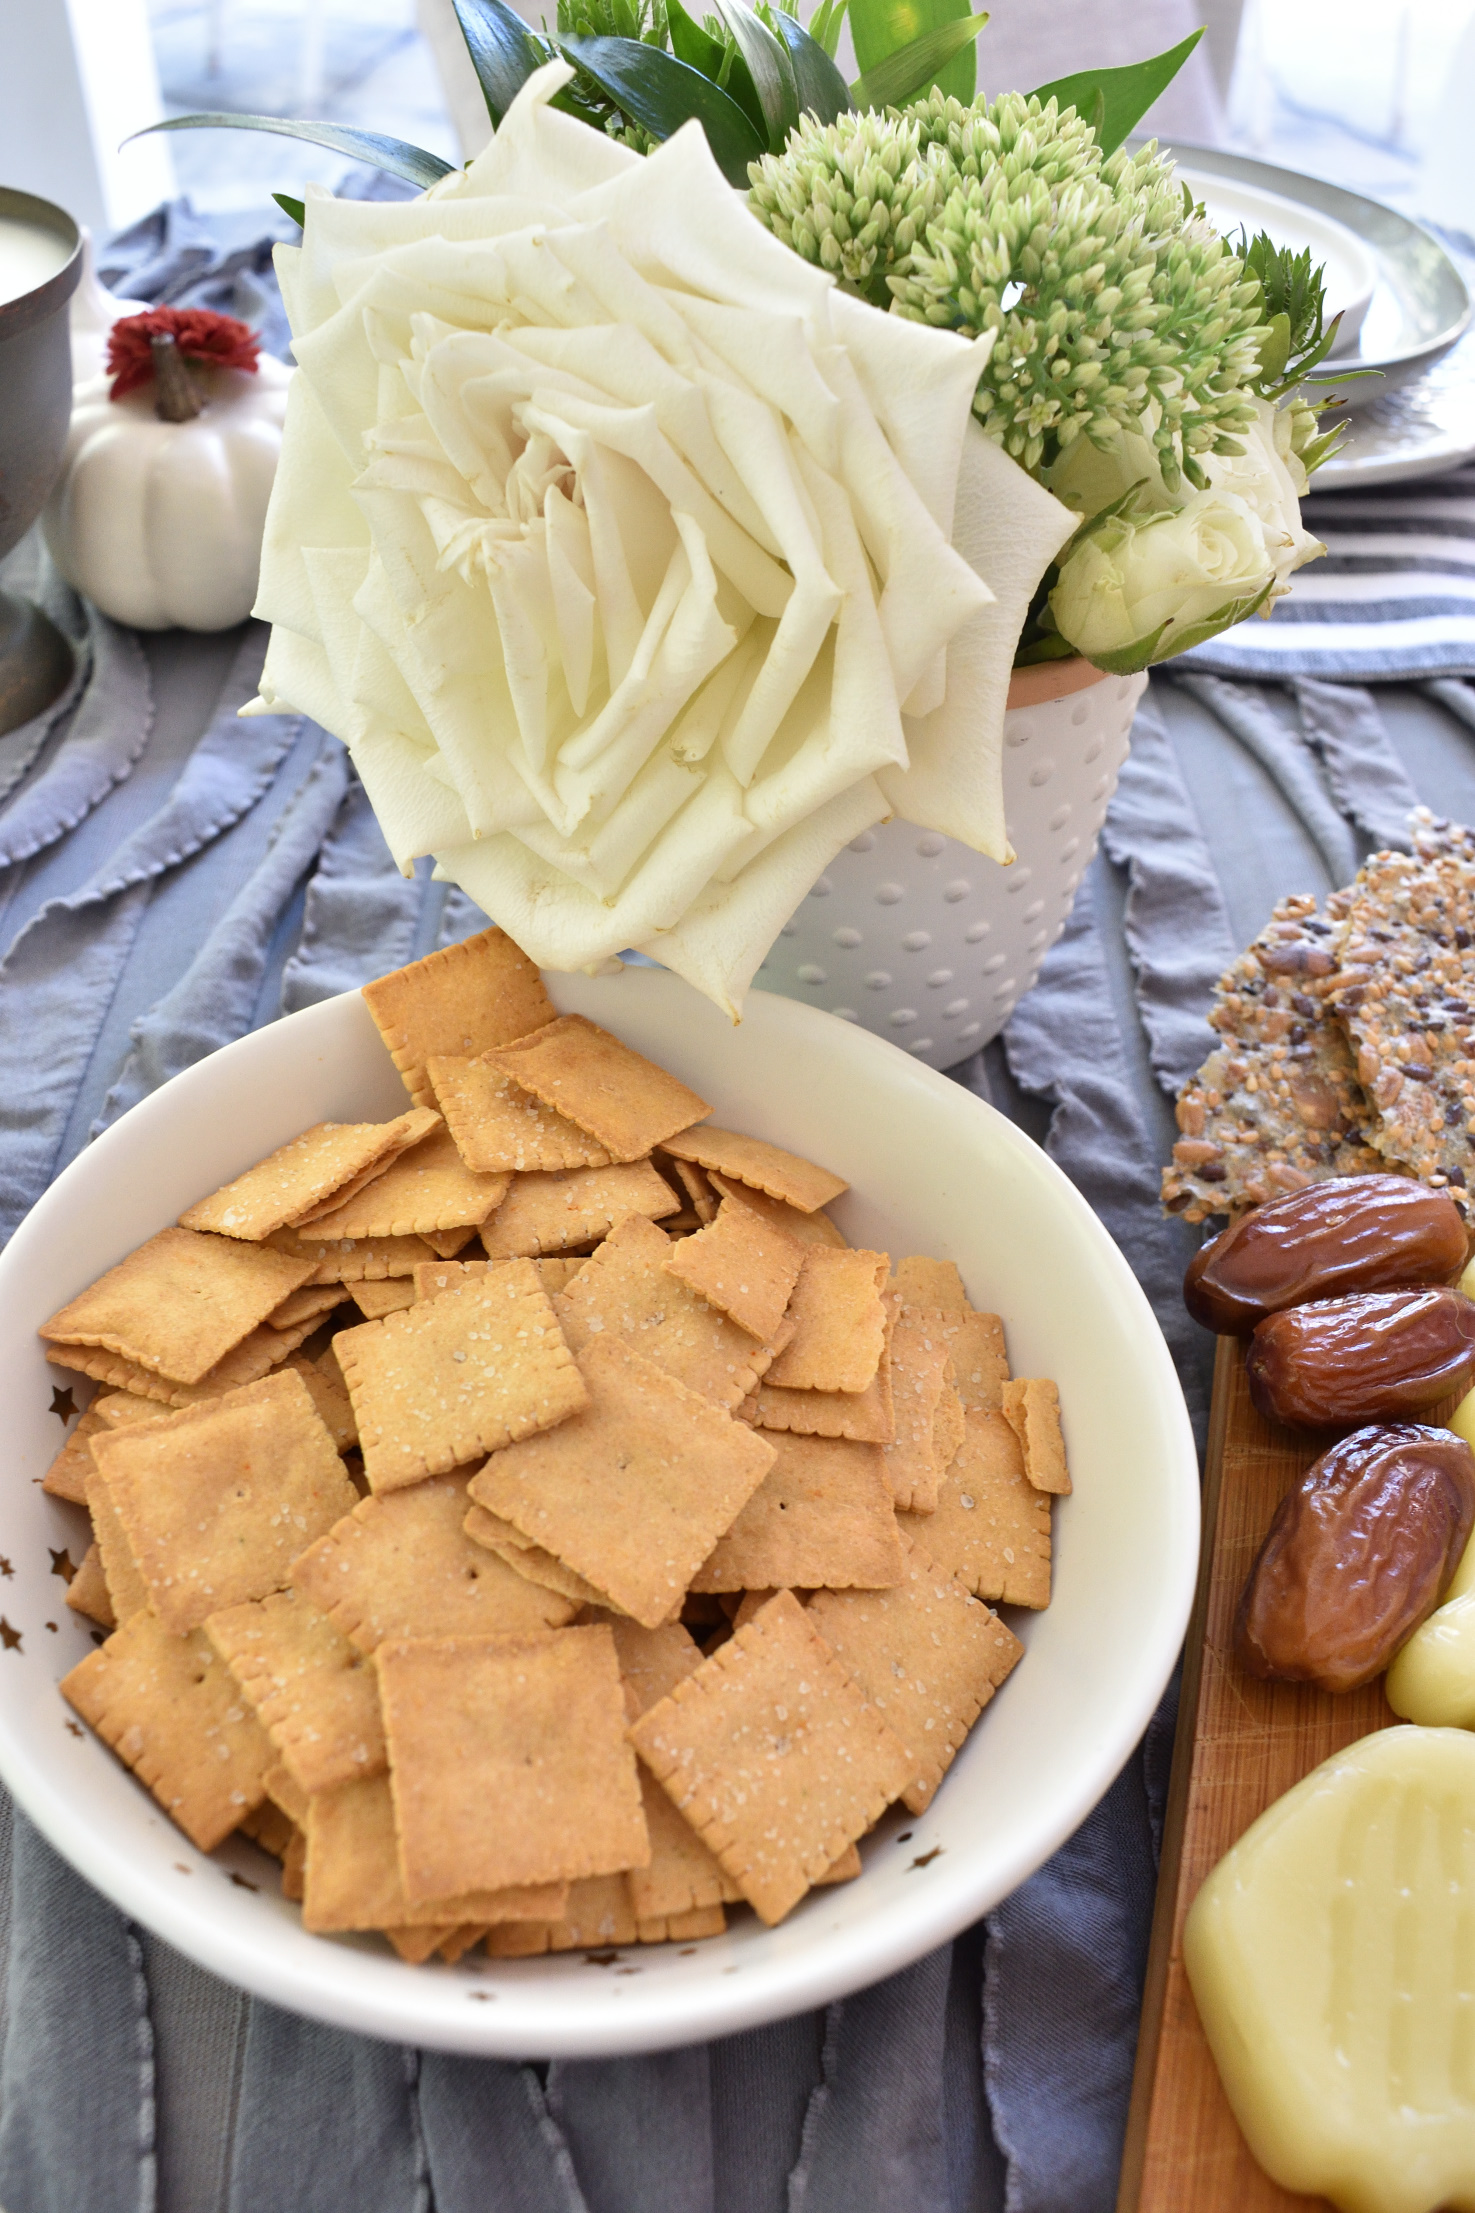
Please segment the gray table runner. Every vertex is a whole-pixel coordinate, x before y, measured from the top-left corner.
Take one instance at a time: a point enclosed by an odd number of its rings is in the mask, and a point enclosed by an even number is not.
[[[300,2021],[217,1983],[108,1907],[16,1816],[0,1864],[0,2201],[9,2213],[259,2213],[794,2213],[1108,2213],[1114,2200],[1171,1740],[1171,1698],[1111,1791],[1073,1839],[980,1927],[889,1981],[816,2014],[706,2046],[630,2060],[526,2066],[404,2051]],[[0,1004],[14,1049],[0,1057],[0,1228],[4,1234],[94,1131],[213,1046],[483,926],[463,894],[396,874],[341,748],[297,717],[236,722],[265,641],[254,626],[225,639],[133,638],[42,578],[49,604],[85,647],[84,679],[48,718],[0,743]],[[1157,1211],[1157,1167],[1172,1137],[1168,1096],[1206,1051],[1203,1011],[1215,975],[1288,889],[1330,889],[1373,843],[1400,839],[1413,800],[1475,820],[1475,698],[1451,649],[1436,680],[1369,690],[1305,676],[1278,690],[1198,667],[1153,684],[1095,863],[1067,930],[1001,1042],[954,1073],[1045,1143],[1125,1249],[1165,1328],[1199,1430],[1206,1416],[1209,1347],[1184,1316],[1176,1290],[1194,1235]],[[150,219],[108,266],[119,289],[274,315],[266,256],[252,242],[226,253],[179,208]]]

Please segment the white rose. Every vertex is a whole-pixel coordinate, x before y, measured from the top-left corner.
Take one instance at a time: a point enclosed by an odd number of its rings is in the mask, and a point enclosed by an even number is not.
[[[1114,518],[1080,543],[1063,564],[1049,603],[1060,632],[1077,651],[1094,660],[1123,653],[1127,647],[1154,641],[1150,658],[1159,661],[1175,650],[1174,636],[1211,621],[1230,605],[1242,605],[1267,593],[1276,581],[1260,518],[1245,500],[1230,493],[1206,491],[1193,494],[1179,511],[1136,521]]]
[[[1073,519],[1001,455],[979,457],[968,409],[988,344],[877,313],[780,245],[724,182],[695,123],[645,160],[545,104],[571,73],[560,62],[533,76],[483,156],[411,203],[310,200],[302,247],[277,253],[297,361],[256,609],[274,625],[261,700],[308,712],[347,741],[400,866],[428,853],[545,966],[584,967],[632,945],[679,971],[733,1011],[782,923],[840,846],[895,809],[1008,857],[999,791],[1003,704],[1023,603]],[[964,450],[967,560],[950,543]]]
[[[1250,428],[1233,434],[1246,451],[1240,456],[1208,455],[1204,463],[1213,488],[1236,495],[1247,503],[1261,522],[1267,555],[1276,577],[1272,600],[1290,589],[1288,580],[1293,570],[1324,552],[1324,545],[1302,526],[1297,495],[1306,489],[1306,473],[1290,449],[1291,411],[1256,400],[1256,421]]]

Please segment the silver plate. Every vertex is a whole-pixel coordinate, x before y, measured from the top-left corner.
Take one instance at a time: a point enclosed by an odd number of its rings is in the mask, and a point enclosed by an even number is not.
[[[1386,206],[1327,182],[1230,152],[1185,144],[1173,147],[1187,166],[1272,191],[1341,223],[1362,241],[1377,263],[1378,279],[1355,354],[1315,371],[1310,382],[1334,389],[1349,366],[1378,366],[1382,380],[1343,386],[1351,406],[1348,435],[1340,452],[1315,473],[1315,491],[1412,480],[1441,472],[1475,456],[1475,332],[1468,332],[1472,313],[1470,295],[1456,265],[1427,231]]]

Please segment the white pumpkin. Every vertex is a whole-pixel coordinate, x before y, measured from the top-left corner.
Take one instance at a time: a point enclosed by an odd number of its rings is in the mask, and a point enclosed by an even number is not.
[[[142,629],[182,628],[206,633],[233,627],[248,616],[255,598],[266,510],[281,444],[286,395],[292,371],[264,353],[253,371],[192,365],[191,373],[205,404],[189,421],[159,419],[152,385],[111,400],[106,374],[76,387],[66,457],[42,519],[46,542],[60,571],[75,588],[115,620]]]

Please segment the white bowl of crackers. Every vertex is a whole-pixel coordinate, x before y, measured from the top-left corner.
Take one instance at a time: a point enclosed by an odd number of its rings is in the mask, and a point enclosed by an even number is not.
[[[835,1018],[760,992],[737,1028],[664,972],[541,980],[509,940],[495,930],[226,1047],[140,1104],[69,1166],[0,1255],[0,1345],[9,1441],[0,1532],[0,1775],[30,1818],[103,1894],[206,1968],[281,2005],[369,2034],[473,2053],[572,2057],[661,2047],[732,2032],[818,2004],[898,1970],[982,1915],[1044,1860],[1096,1804],[1142,1733],[1181,1646],[1198,1559],[1195,1447],[1167,1349],[1128,1266],[1070,1183],[1016,1127],[949,1080]]]

